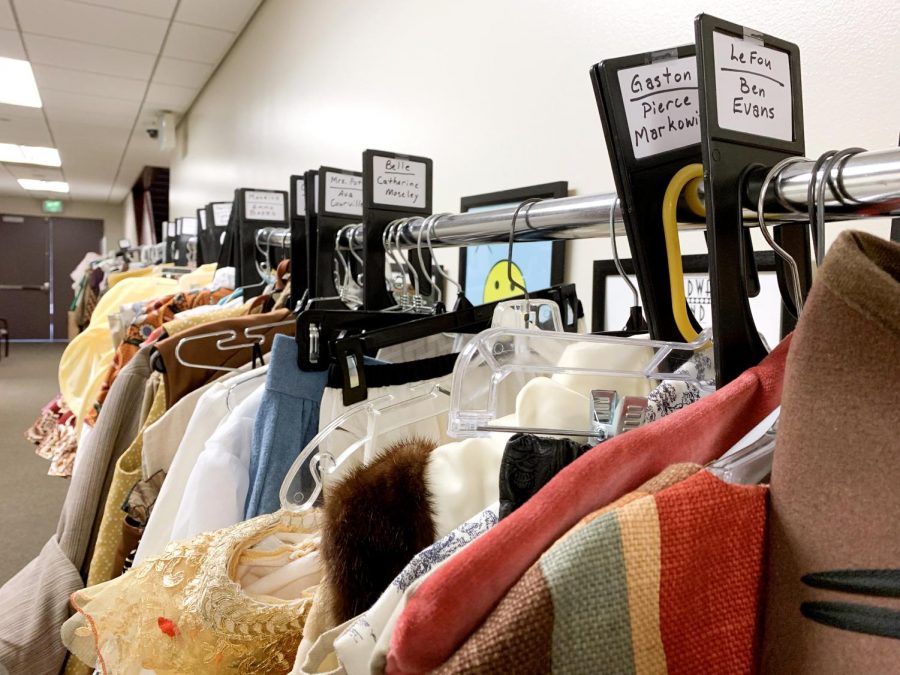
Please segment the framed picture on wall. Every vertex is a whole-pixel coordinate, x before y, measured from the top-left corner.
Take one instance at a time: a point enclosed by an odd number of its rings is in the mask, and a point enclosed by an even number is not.
[[[508,253],[508,243],[497,243],[462,247],[459,254],[459,280],[467,299],[474,305],[500,300],[520,294],[509,282],[506,262]],[[529,290],[539,290],[564,281],[565,241],[553,242],[534,242],[516,243],[513,249],[513,275],[515,280]],[[516,206],[525,200],[533,198],[559,198],[568,196],[568,181],[558,181],[549,183],[465,197],[461,198],[461,212],[479,211]],[[521,211],[518,217],[523,218]]]
[[[592,332],[613,331],[621,330],[625,326],[633,300],[632,293],[618,272],[613,260],[593,261]],[[759,293],[750,299],[751,310],[757,327],[770,347],[774,347],[786,333],[793,329],[794,318],[784,310],[775,270],[775,254],[771,251],[755,252],[760,288]],[[707,255],[687,255],[682,257],[685,283],[685,296],[693,314],[703,328],[711,327],[711,301]],[[622,259],[622,264],[626,273],[636,286],[632,259]]]

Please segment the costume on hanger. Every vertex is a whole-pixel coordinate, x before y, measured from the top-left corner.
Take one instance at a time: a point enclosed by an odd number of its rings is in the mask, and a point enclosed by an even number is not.
[[[318,527],[315,513],[302,515],[280,512],[170,545],[161,557],[148,559],[117,579],[74,594],[71,602],[78,612],[62,628],[62,641],[85,664],[97,663],[102,674],[132,675],[145,668],[160,672],[197,673],[289,673],[314,589],[320,578],[318,558]],[[274,571],[291,564],[291,580],[269,584],[265,592],[254,593],[251,588],[265,585]]]
[[[164,482],[138,548],[135,560],[139,562],[162,553],[168,543],[173,540],[172,532],[181,503],[184,498],[187,482],[206,443],[232,411],[258,386],[260,377],[269,366],[264,366],[255,370],[240,370],[234,373],[227,373],[221,378],[210,383],[208,388],[200,397],[182,438],[173,457]]]
[[[789,336],[758,366],[747,371],[724,388],[667,417],[608,440],[563,469],[544,489],[429,577],[410,600],[393,634],[387,672],[422,672],[441,666],[479,625],[526,569],[560,536],[579,519],[641,485],[673,463],[688,462],[704,464],[720,456],[780,402],[784,363],[790,343]],[[471,569],[478,569],[483,581],[476,587],[467,582]]]
[[[188,478],[177,514],[172,525],[171,539],[176,541],[237,524],[243,520],[244,505],[249,486],[250,441],[255,419],[259,411],[264,392],[263,378],[257,378],[253,389],[234,409],[206,442]]]
[[[895,671],[900,663],[900,521],[898,432],[900,420],[896,389],[900,376],[900,245],[860,232],[843,232],[832,245],[817,276],[796,329],[788,362],[771,482],[771,512],[762,668],[766,673],[885,673]],[[864,570],[887,570],[881,592],[875,592],[877,578]],[[822,579],[844,576],[834,587]],[[860,592],[847,592],[854,583]]]
[[[568,438],[552,438],[527,434],[514,434],[507,443],[501,463],[499,488],[500,500],[499,512],[500,518],[505,518],[535,494],[564,467],[593,447],[586,444],[579,444]]]
[[[758,633],[759,598],[762,578],[766,503],[766,487],[728,485],[694,465],[674,465],[636,492],[585,518],[551,547],[522,577],[470,639],[436,672],[523,673],[570,672],[614,673],[629,672],[753,672]]]
[[[70,614],[67,597],[84,586],[83,568],[90,559],[102,509],[108,491],[116,461],[134,439],[138,431],[138,411],[146,380],[150,377],[149,352],[145,348],[134,357],[111,388],[104,413],[87,441],[83,446],[66,495],[56,532],[33,560],[0,588],[0,604],[4,609],[0,614],[0,664],[9,672],[58,673],[66,657],[66,650],[58,636],[58,629]]]
[[[328,378],[327,371],[301,372],[297,360],[297,343],[293,337],[277,335],[274,341],[260,411],[255,420],[250,447],[250,460],[249,467],[250,483],[243,509],[244,518],[251,518],[261,514],[274,512],[281,507],[279,493],[283,481],[295,458],[318,432],[321,400]],[[303,482],[303,491],[311,490],[310,481]],[[309,476],[308,472],[302,472],[301,477]]]
[[[127,327],[125,335],[118,347],[95,402],[86,417],[86,421],[93,426],[112,383],[122,368],[151,336],[154,330],[173,320],[178,314],[196,307],[211,305],[229,293],[230,289],[220,289],[213,291],[205,289],[187,292],[182,292],[151,301],[144,305],[141,313]]]
[[[176,348],[182,339],[227,330],[234,330],[237,335],[236,342],[245,344],[244,330],[255,326],[286,321],[289,310],[279,310],[273,312],[225,319],[185,330],[177,335],[161,340],[154,345],[163,363],[167,395],[167,407],[171,407],[184,395],[221,376],[222,372],[205,368],[185,367],[180,364],[175,355]],[[182,359],[188,362],[235,368],[247,363],[249,350],[214,350],[215,340],[195,340],[184,344],[180,351]],[[263,354],[269,353],[275,334],[293,334],[295,327],[293,323],[285,325],[273,326],[260,330],[259,334],[263,338],[259,346]]]
[[[409,588],[418,580],[426,576],[460,550],[498,523],[498,504],[493,504],[414,556],[369,609],[360,616],[348,621],[341,630],[325,634],[309,649],[310,659],[318,658],[320,663],[329,655],[341,665],[342,671],[352,674],[383,671],[384,664],[393,626],[405,606]],[[302,663],[295,665],[295,673],[301,672]]]
[[[122,545],[122,523],[123,517],[122,506],[128,493],[137,481],[142,480],[141,467],[141,454],[143,438],[143,428],[153,423],[161,417],[165,410],[165,386],[157,372],[154,377],[160,381],[147,417],[131,445],[118,459],[106,499],[87,578],[87,586],[92,586],[116,577],[122,570],[114,568],[116,552]]]

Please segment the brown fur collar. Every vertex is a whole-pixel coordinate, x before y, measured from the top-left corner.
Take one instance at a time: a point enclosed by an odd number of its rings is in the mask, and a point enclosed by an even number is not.
[[[328,492],[325,501],[321,552],[324,560],[332,605],[330,614],[337,623],[341,623],[369,609],[414,555],[434,542],[436,534],[430,493],[426,484],[425,473],[429,456],[436,443],[418,437],[391,445],[368,465],[356,468]]]

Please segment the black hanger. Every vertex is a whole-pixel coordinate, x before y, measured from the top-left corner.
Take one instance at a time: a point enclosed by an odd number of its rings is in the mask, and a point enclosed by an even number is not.
[[[367,310],[350,310],[339,301],[334,301],[335,305],[301,311],[297,318],[295,337],[298,348],[298,367],[304,371],[324,370],[335,361],[333,347],[336,340],[349,332],[356,333],[363,330],[371,330],[394,326],[422,318],[424,314],[418,313]]]
[[[375,354],[380,349],[443,333],[477,333],[489,327],[498,304],[503,300],[408,321],[391,326],[340,338],[329,346],[343,375],[343,401],[345,406],[363,401],[368,397],[364,370],[362,366],[364,355]],[[565,284],[529,293],[529,297],[552,300],[559,305],[564,319],[564,327],[567,332],[575,332],[579,316],[580,304],[576,296],[574,284]],[[523,299],[524,295],[504,300]]]

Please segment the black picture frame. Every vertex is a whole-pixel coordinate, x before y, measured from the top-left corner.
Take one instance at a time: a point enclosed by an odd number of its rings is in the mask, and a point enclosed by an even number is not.
[[[613,260],[595,260],[593,266],[592,289],[592,308],[591,331],[595,333],[612,330],[621,330],[621,326],[605,327],[606,291],[606,281],[608,277],[620,275]],[[682,256],[683,272],[687,274],[709,274],[709,257],[706,253]],[[757,267],[760,272],[776,273],[776,266],[775,255],[773,251],[755,251],[754,255]],[[782,338],[793,329],[795,323],[792,317],[781,304],[780,333]],[[629,258],[620,260],[626,275],[635,275],[635,270],[633,260]]]
[[[462,197],[460,201],[460,212],[467,212],[474,208],[494,206],[498,207],[512,203],[519,203],[528,199],[536,198],[545,199],[562,198],[568,196],[568,181],[556,181],[546,183]],[[552,243],[550,285],[563,284],[565,271],[565,241],[556,241]],[[459,247],[459,266],[458,279],[464,294],[466,289],[466,279],[467,247]]]

